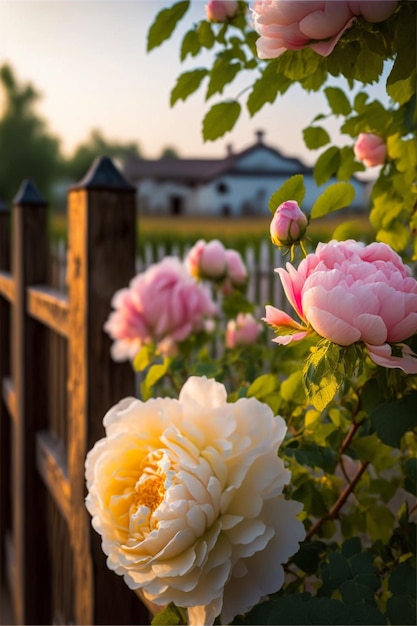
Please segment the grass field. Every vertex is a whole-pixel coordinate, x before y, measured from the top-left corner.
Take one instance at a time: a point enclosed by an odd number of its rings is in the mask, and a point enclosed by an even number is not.
[[[168,244],[181,243],[194,243],[198,238],[208,239],[219,238],[226,246],[241,249],[249,244],[257,245],[261,240],[269,237],[270,216],[235,218],[176,216],[167,216],[144,216],[137,220],[137,228],[139,250],[146,240],[156,244],[161,241]],[[331,217],[312,220],[308,228],[308,234],[313,243],[320,241],[328,241],[336,229],[340,238],[352,237],[358,239],[369,239],[372,234],[372,230],[367,216],[349,216],[335,214]],[[67,232],[66,215],[59,214],[51,218],[51,234],[54,239],[66,238]]]

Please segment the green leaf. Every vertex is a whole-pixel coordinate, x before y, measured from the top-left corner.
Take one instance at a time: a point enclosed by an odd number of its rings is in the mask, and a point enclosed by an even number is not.
[[[311,126],[303,129],[303,136],[306,147],[311,150],[317,149],[327,144],[330,140],[330,136],[324,128],[320,127],[315,127]]]
[[[252,382],[247,391],[247,397],[255,397],[260,400],[261,400],[266,396],[274,392],[276,392],[279,387],[279,382],[278,377],[274,374],[266,374],[260,376]]]
[[[344,379],[343,372],[340,371],[340,365],[343,358],[342,354],[343,348],[328,341],[321,341],[317,346],[312,348],[310,354],[306,360],[303,367],[303,378],[308,401],[319,411],[323,411],[334,398]]]
[[[185,35],[183,39],[181,47],[180,56],[181,61],[184,61],[188,55],[195,57],[200,52],[201,48],[201,43],[199,35],[196,30],[189,30]]]
[[[213,141],[222,136],[233,128],[241,112],[241,105],[236,101],[227,101],[215,105],[208,111],[203,120],[203,138],[205,141],[209,140]]]
[[[324,91],[333,114],[338,115],[348,116],[351,112],[351,107],[349,101],[344,92],[340,89],[336,87],[327,87]]]
[[[208,70],[204,68],[201,68],[183,73],[179,76],[175,85],[171,92],[170,105],[172,106],[180,99],[185,101],[187,97],[196,91],[199,87],[204,77],[208,75]]]
[[[165,608],[154,616],[151,622],[152,626],[176,626],[188,623],[187,622],[187,617],[186,610],[180,607],[176,607],[174,603],[169,603]]]
[[[339,209],[349,206],[353,200],[355,196],[354,188],[351,184],[343,182],[339,182],[333,184],[326,188],[322,194],[318,197],[313,206],[311,212],[311,218],[315,218],[320,217]]]
[[[324,584],[332,589],[337,589],[345,581],[351,578],[351,569],[348,560],[341,554],[337,552],[329,553],[329,562],[327,566],[323,568],[322,575]]]
[[[355,160],[354,153],[352,147],[348,146],[343,146],[339,151],[340,160],[340,164],[337,170],[337,178],[342,181],[349,181],[353,174],[357,171],[365,171],[365,166],[361,163]]]
[[[236,76],[239,72],[241,68],[240,62],[229,63],[230,62],[220,58],[215,63],[210,73],[210,78],[206,95],[206,100],[216,93],[222,93],[225,86],[233,81]]]
[[[291,84],[291,79],[281,75],[278,76],[276,62],[272,61],[266,65],[260,78],[255,81],[247,101],[247,108],[250,115],[252,117],[267,103],[273,103],[279,93],[284,94]]]
[[[315,165],[313,174],[315,180],[318,185],[321,185],[328,181],[337,171],[340,165],[340,150],[336,146],[332,146],[320,155]]]
[[[314,541],[305,542],[300,546],[300,550],[292,557],[292,561],[301,569],[306,573],[311,575],[317,572],[323,554],[326,550],[326,543],[316,540]]]
[[[394,595],[401,596],[414,596],[416,589],[416,569],[407,561],[396,566],[392,571],[389,578],[389,589]]]
[[[203,20],[205,21],[200,22],[198,29],[198,34],[201,45],[208,49],[212,48],[215,42],[215,36],[213,32],[211,24],[207,21]]]
[[[174,30],[177,23],[185,14],[188,9],[190,4],[189,0],[179,2],[168,8],[161,10],[156,17],[148,32],[147,45],[147,51],[150,51],[161,44],[170,37]]]
[[[299,404],[303,404],[305,400],[305,396],[304,389],[302,383],[302,374],[301,370],[297,370],[291,374],[288,378],[282,381],[280,389],[281,396],[285,401],[290,402],[294,402]]]
[[[395,519],[393,514],[386,506],[374,504],[366,510],[366,527],[369,535],[373,541],[377,541],[379,539],[385,543],[388,542],[391,536],[394,520]]]
[[[149,369],[144,380],[141,385],[141,395],[143,400],[146,400],[150,398],[152,394],[152,388],[166,373],[172,361],[169,357],[164,357],[163,362],[152,365]]]
[[[405,463],[404,468],[404,487],[408,492],[413,494],[417,496],[417,458],[408,459]]]
[[[144,345],[140,350],[135,357],[133,361],[133,367],[136,372],[140,372],[147,368],[155,357],[155,351],[153,345]]]
[[[269,200],[268,205],[270,211],[274,214],[279,205],[286,201],[291,200],[296,201],[300,206],[306,193],[304,181],[304,176],[300,174],[296,174],[288,179],[278,190],[273,193]]]
[[[393,596],[388,599],[387,604],[387,615],[389,619],[389,624],[394,625],[403,626],[416,624],[416,603],[414,598],[408,597],[405,598]]]
[[[381,441],[386,444],[393,447],[400,447],[402,437],[408,431],[417,427],[417,413],[416,409],[417,403],[417,392],[413,392],[396,401],[382,404],[372,412],[370,417],[372,425]]]

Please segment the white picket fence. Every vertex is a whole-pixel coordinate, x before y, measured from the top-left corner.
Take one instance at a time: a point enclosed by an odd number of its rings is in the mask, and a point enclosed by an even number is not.
[[[274,269],[284,266],[289,257],[283,255],[281,251],[272,245],[270,241],[265,239],[261,243],[257,252],[253,245],[248,245],[242,256],[248,271],[247,297],[255,305],[255,315],[262,318],[265,313],[265,305],[270,304],[289,312],[290,308],[283,292],[280,279]],[[184,259],[189,250],[190,246],[181,249],[179,245],[172,247],[169,252],[164,244],[160,243],[155,249],[151,244],[145,245],[143,255],[136,258],[136,271],[141,272],[154,263],[169,255]],[[66,266],[67,254],[65,241],[61,240],[52,244],[51,253],[51,283],[56,288],[66,292]]]

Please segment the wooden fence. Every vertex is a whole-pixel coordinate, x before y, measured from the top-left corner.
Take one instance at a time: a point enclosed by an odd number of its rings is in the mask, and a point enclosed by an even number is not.
[[[247,295],[249,299],[255,306],[255,313],[259,318],[265,315],[265,304],[273,304],[277,307],[290,311],[291,309],[284,295],[280,280],[274,269],[282,266],[290,257],[285,257],[280,250],[272,245],[269,239],[263,239],[257,249],[254,245],[248,244],[241,255],[248,270],[248,276]],[[190,249],[190,245],[177,245],[169,246],[162,242],[155,247],[145,242],[142,255],[136,257],[135,266],[136,272],[144,271],[151,264],[159,261],[167,255],[174,256],[184,259]],[[67,287],[66,283],[67,263],[67,251],[65,241],[62,239],[53,243],[51,247],[51,258],[52,280],[55,287],[64,291]]]
[[[160,245],[155,258],[147,248],[143,259],[135,259],[135,190],[124,179],[108,158],[96,160],[85,178],[68,192],[68,249],[61,243],[51,257],[47,231],[47,206],[31,181],[24,181],[15,199],[11,212],[0,203],[0,581],[11,593],[15,622],[20,624],[149,624],[149,610],[106,565],[98,534],[94,532],[84,505],[85,491],[84,464],[86,453],[103,434],[102,419],[107,410],[120,399],[135,393],[135,376],[129,363],[114,363],[110,356],[111,339],[102,330],[111,309],[110,303],[113,293],[126,285],[136,272],[165,255],[167,251]],[[265,301],[283,302],[280,281],[272,269],[282,263],[280,254],[271,257],[271,245],[264,242],[258,257],[250,247],[244,255],[250,277],[248,294],[262,316]]]
[[[92,529],[84,504],[85,493],[84,462],[86,453],[103,434],[102,419],[108,408],[121,398],[134,393],[134,376],[130,364],[115,364],[110,357],[110,339],[102,330],[109,313],[111,297],[115,290],[125,286],[135,272],[135,193],[108,159],[104,158],[95,162],[85,178],[68,192],[69,243],[67,275],[68,291],[64,293],[51,287],[46,203],[29,180],[24,182],[16,197],[11,213],[0,205],[0,376],[1,386],[0,419],[0,565],[1,581],[11,592],[16,624],[146,624],[150,622],[147,609],[121,579],[107,569],[99,537]]]

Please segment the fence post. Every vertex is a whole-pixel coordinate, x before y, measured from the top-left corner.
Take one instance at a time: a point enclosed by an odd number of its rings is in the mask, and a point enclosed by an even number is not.
[[[6,408],[2,397],[0,395],[0,585],[6,588],[9,584],[6,567],[6,538],[11,529],[11,487],[10,480],[11,458],[10,450],[11,446],[11,418]],[[10,304],[0,297],[0,384],[10,373]],[[10,266],[10,211],[6,204],[0,200],[0,270],[9,272]]]
[[[103,434],[102,419],[109,408],[123,397],[134,394],[134,376],[130,363],[115,364],[110,357],[110,340],[103,330],[103,325],[111,310],[110,301],[114,292],[128,284],[135,271],[136,238],[135,191],[124,179],[108,158],[104,157],[95,161],[84,179],[69,191],[69,245],[68,274],[70,341],[69,346],[69,472],[71,484],[73,513],[71,533],[73,542],[76,589],[76,620],[78,624],[110,624],[147,623],[148,614],[134,593],[128,589],[122,579],[106,568],[106,558],[101,549],[101,538],[91,528],[91,521],[84,507],[85,492],[84,463],[86,453]]]
[[[49,573],[46,524],[46,491],[36,468],[36,433],[47,426],[46,351],[45,329],[26,314],[26,286],[46,283],[48,254],[47,221],[47,205],[32,183],[26,179],[13,202],[12,263],[15,290],[12,332],[12,371],[15,394],[16,412],[13,433],[13,576],[15,621],[19,624],[48,624],[50,619],[49,586],[48,577]]]

